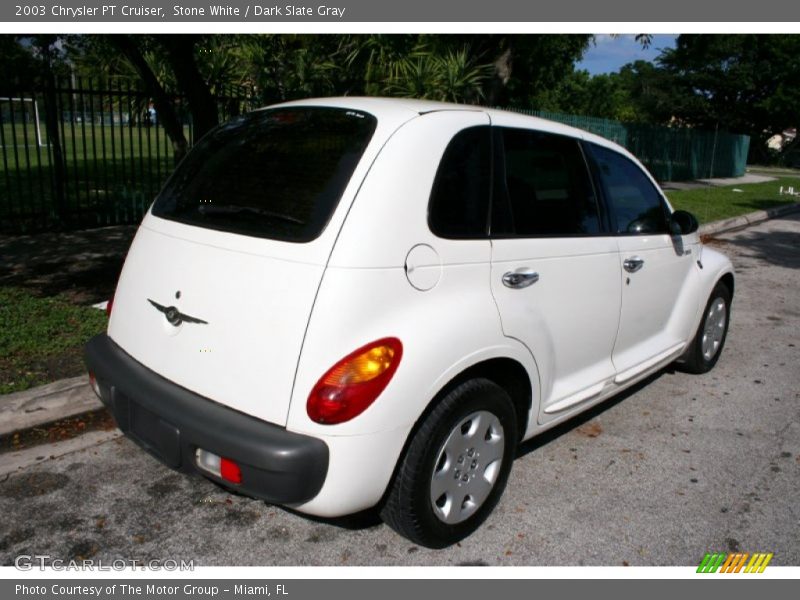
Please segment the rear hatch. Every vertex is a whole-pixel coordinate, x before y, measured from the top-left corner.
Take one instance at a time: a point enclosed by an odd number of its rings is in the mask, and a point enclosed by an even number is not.
[[[116,291],[108,335],[135,359],[167,379],[198,394],[264,420],[285,425],[295,372],[308,320],[324,269],[347,207],[377,150],[370,143],[378,123],[370,114],[341,108],[289,107],[255,112],[217,128],[197,144],[166,184],[140,228],[130,250]]]

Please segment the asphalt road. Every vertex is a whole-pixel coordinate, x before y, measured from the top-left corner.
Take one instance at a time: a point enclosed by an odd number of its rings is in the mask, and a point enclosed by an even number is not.
[[[316,520],[256,501],[228,494],[207,481],[171,472],[122,437],[22,470],[0,483],[0,564],[11,564],[18,554],[50,554],[53,558],[152,559],[192,559],[199,565],[696,565],[706,551],[774,552],[773,565],[800,565],[800,216],[794,215],[724,236],[714,244],[733,258],[737,274],[730,335],[717,369],[704,377],[664,371],[625,395],[523,446],[500,505],[480,531],[458,545],[438,552],[414,546],[369,515],[335,522]]]

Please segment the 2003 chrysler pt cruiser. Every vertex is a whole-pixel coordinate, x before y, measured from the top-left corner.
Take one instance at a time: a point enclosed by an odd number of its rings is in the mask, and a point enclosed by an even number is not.
[[[517,445],[629,386],[673,361],[698,374],[713,368],[725,342],[734,284],[730,261],[699,243],[696,220],[687,212],[673,210],[649,174],[627,151],[602,138],[549,121],[496,110],[419,101],[344,98],[300,101],[259,110],[220,126],[201,140],[166,183],[140,227],[126,259],[113,302],[107,333],[90,340],[85,353],[93,385],[125,433],[170,467],[199,473],[238,492],[328,518],[378,506],[386,523],[415,542],[434,548],[449,545],[473,532],[494,508],[506,484]]]

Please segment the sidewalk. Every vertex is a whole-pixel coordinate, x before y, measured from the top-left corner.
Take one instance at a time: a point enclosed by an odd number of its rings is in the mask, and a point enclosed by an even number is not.
[[[700,179],[692,181],[670,182],[662,182],[661,187],[665,190],[684,190],[699,189],[711,186],[716,187],[731,186],[748,184],[763,183],[776,180],[777,177],[751,173],[748,173],[743,176],[732,178],[716,178]]]
[[[3,436],[102,408],[102,404],[89,385],[87,375],[65,379],[20,392],[0,396],[0,436]]]

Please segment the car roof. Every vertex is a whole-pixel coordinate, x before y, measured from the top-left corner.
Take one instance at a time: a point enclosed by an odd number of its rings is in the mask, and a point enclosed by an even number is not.
[[[444,111],[460,111],[483,112],[489,116],[493,124],[501,126],[528,128],[578,138],[610,148],[634,158],[625,148],[605,138],[581,129],[569,126],[562,123],[517,112],[474,105],[459,104],[419,99],[400,98],[347,96],[345,97],[330,97],[312,98],[288,102],[264,108],[296,106],[321,106],[345,108],[367,112],[379,119],[400,113],[421,115]]]
[[[405,98],[369,97],[347,96],[345,97],[334,97],[312,98],[288,102],[277,106],[326,106],[347,108],[370,112],[379,118],[387,113],[400,112],[423,114],[436,111],[451,110],[484,111],[483,107],[426,100]]]

